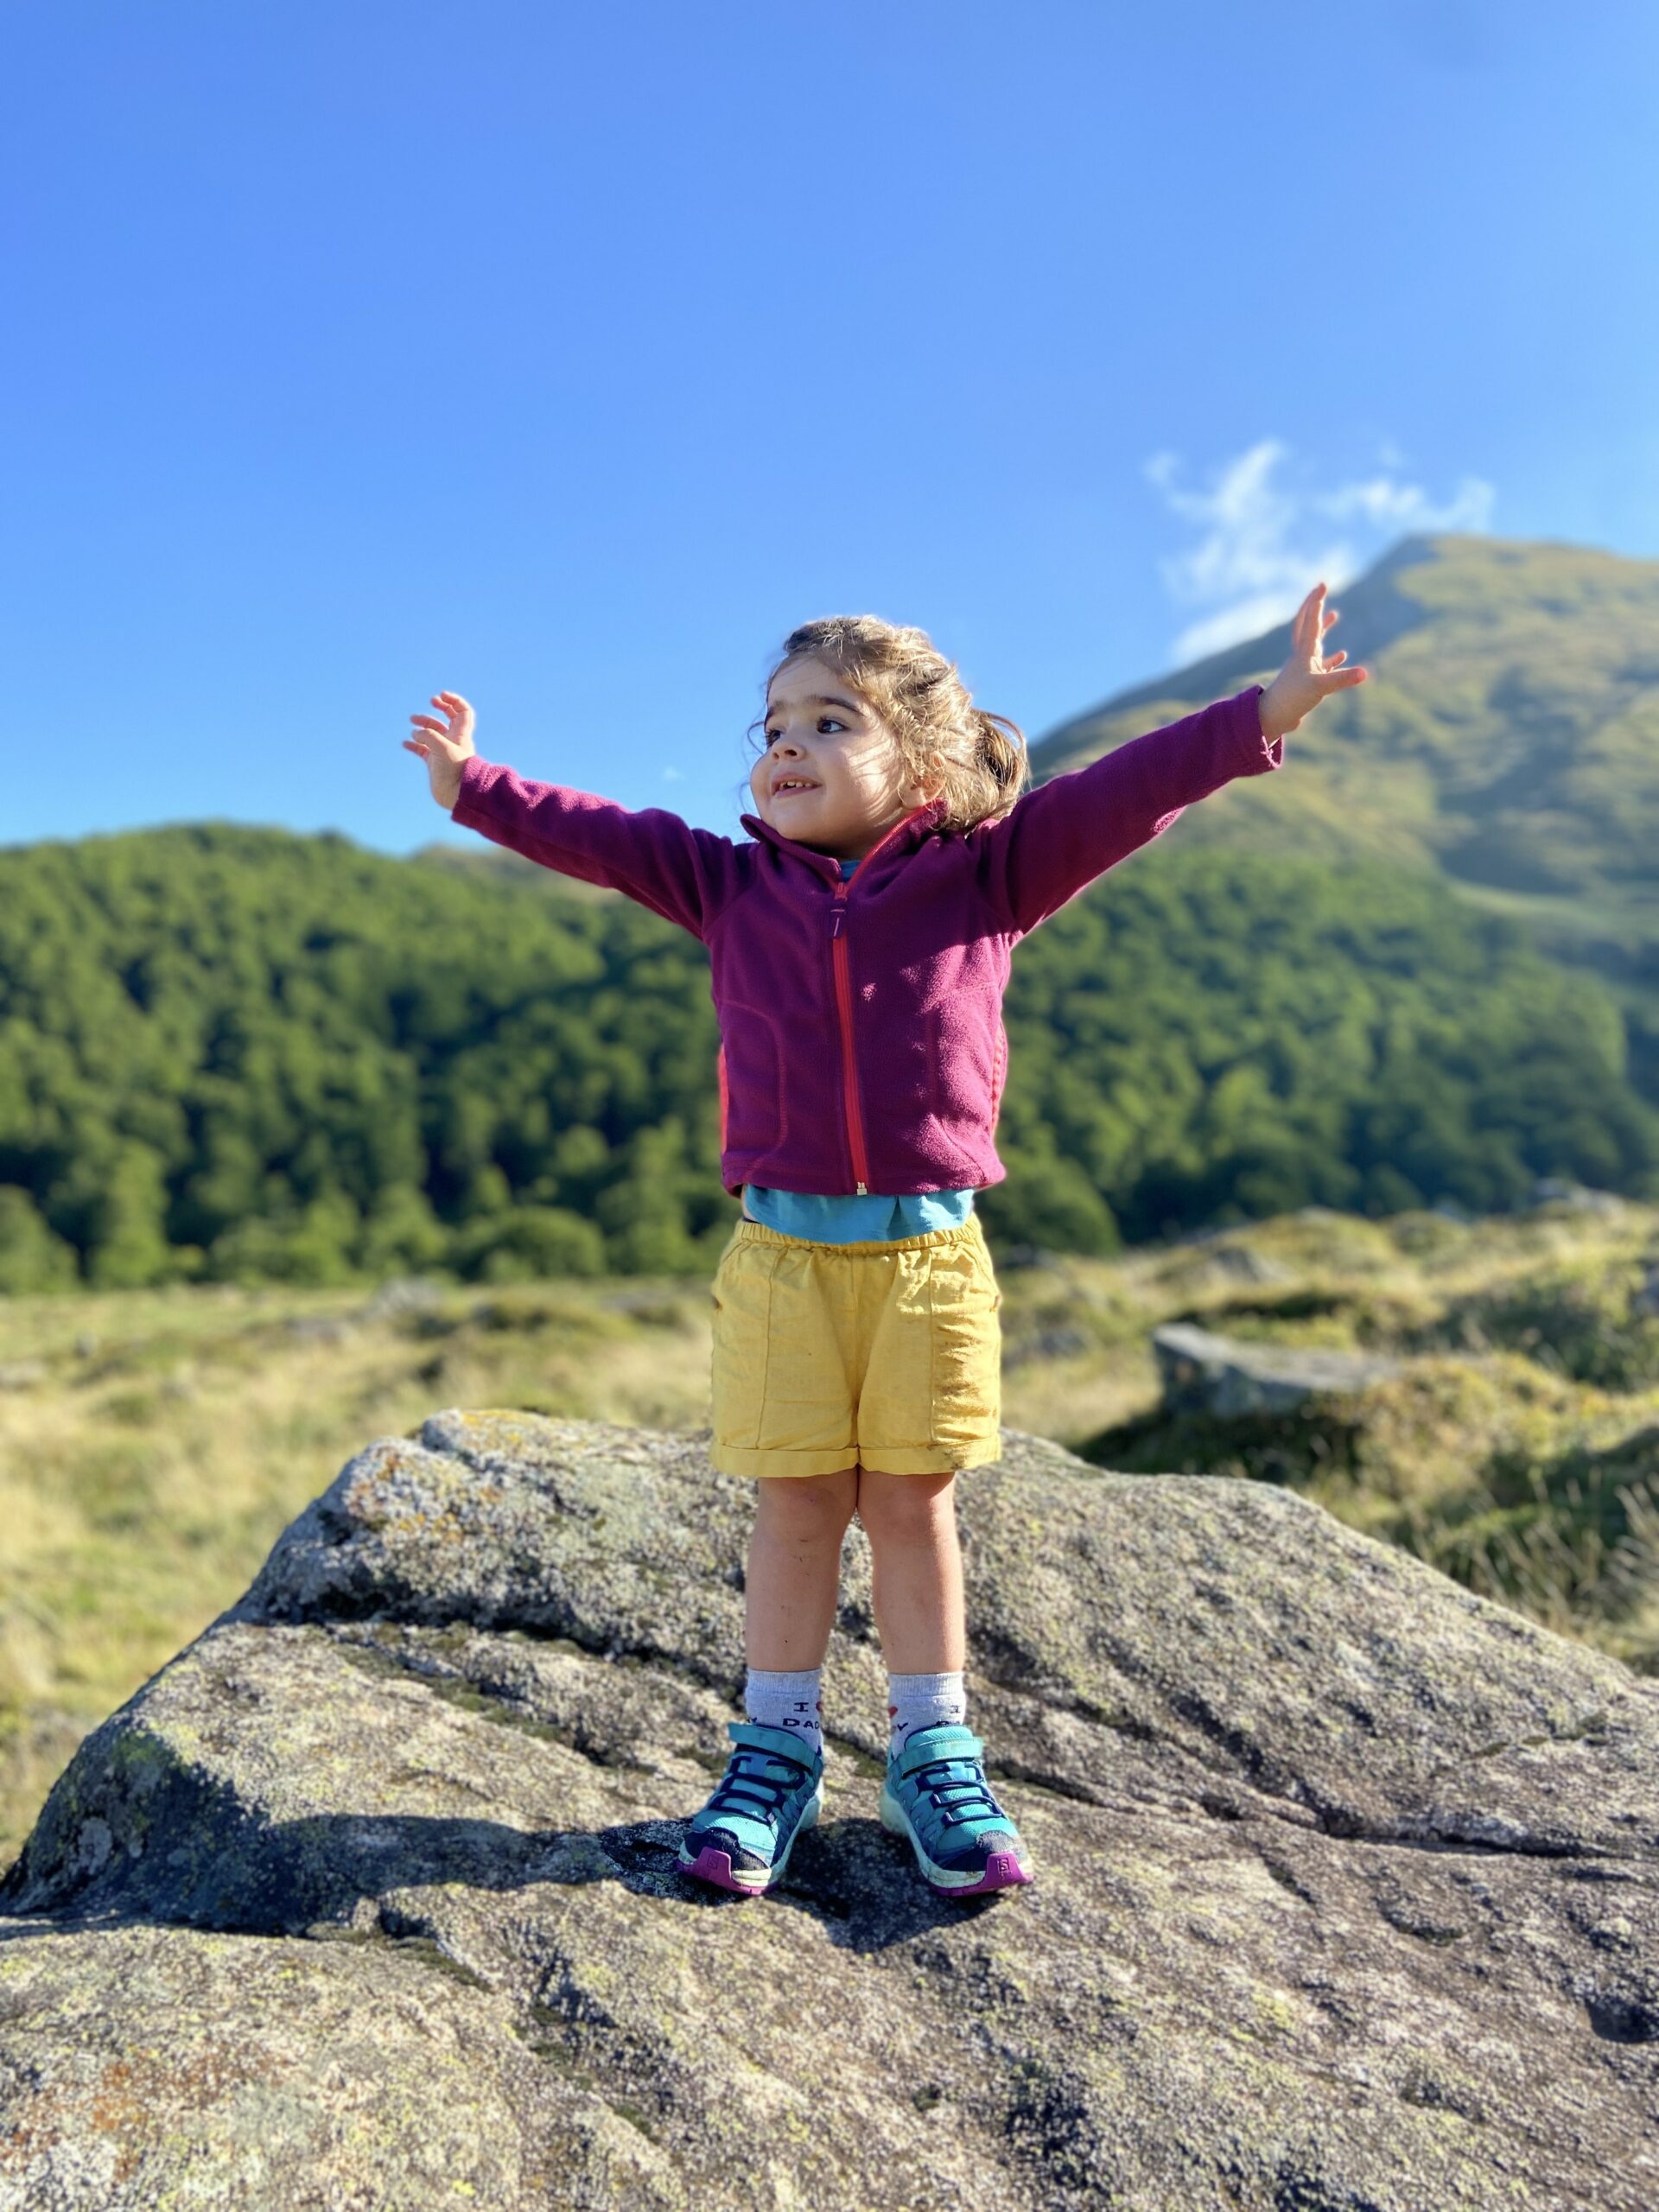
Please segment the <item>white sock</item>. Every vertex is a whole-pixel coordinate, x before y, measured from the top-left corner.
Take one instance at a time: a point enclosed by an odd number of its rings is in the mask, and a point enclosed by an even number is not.
[[[798,1732],[804,1750],[810,1755],[823,1755],[823,1734],[821,1694],[822,1669],[796,1671],[767,1671],[750,1668],[747,1672],[745,1700],[747,1716],[751,1722]]]
[[[902,1749],[911,1735],[922,1728],[944,1722],[963,1724],[966,1715],[966,1700],[962,1671],[931,1674],[889,1674],[888,1711],[891,1726],[890,1756]]]

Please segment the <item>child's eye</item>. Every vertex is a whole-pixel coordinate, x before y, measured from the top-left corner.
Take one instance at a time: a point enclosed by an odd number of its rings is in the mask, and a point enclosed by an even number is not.
[[[827,722],[837,728],[844,729],[847,726],[836,717],[827,715],[817,718],[819,728]],[[771,746],[779,733],[774,728],[767,728],[763,734],[765,746]]]

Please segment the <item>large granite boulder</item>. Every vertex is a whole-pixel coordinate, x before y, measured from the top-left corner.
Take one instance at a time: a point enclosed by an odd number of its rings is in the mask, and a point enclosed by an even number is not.
[[[710,1788],[741,1681],[742,1562],[752,1486],[709,1471],[702,1436],[452,1411],[363,1451],[282,1536],[251,1588],[79,1746],[0,1895],[0,2212],[268,2207],[289,2212],[543,2207],[1179,2212],[1451,2212],[1451,2207],[1647,2212],[1659,2202],[1659,1687],[1470,1593],[1287,1492],[1228,1479],[1103,1474],[1039,1439],[1005,1431],[1005,1458],[958,1484],[969,1593],[971,1718],[1036,1859],[1032,1887],[965,1905],[935,1898],[874,1815],[886,1716],[863,1535],[853,1531],[827,1680],[828,1806],[775,1893],[737,1900],[676,1873],[677,1827]]]

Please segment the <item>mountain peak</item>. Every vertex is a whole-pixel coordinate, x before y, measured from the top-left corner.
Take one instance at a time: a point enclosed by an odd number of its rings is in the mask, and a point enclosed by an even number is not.
[[[1457,884],[1523,897],[1546,896],[1630,917],[1644,898],[1659,811],[1659,563],[1578,545],[1453,533],[1405,535],[1357,577],[1329,594],[1342,620],[1332,639],[1369,678],[1325,701],[1287,741],[1287,774],[1229,794],[1222,805],[1188,810],[1179,841],[1308,854],[1338,863],[1367,855],[1443,871]],[[1080,767],[1128,739],[1274,675],[1289,648],[1289,622],[1120,693],[1047,733],[1031,747],[1037,781]]]

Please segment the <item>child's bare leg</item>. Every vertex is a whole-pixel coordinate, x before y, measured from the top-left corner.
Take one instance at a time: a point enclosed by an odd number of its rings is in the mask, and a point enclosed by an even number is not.
[[[796,1671],[817,1669],[823,1663],[837,1604],[842,1546],[856,1500],[859,1471],[855,1468],[820,1477],[759,1478],[757,1510],[749,1545],[746,1583],[746,1653],[749,1667],[767,1671]]]
[[[955,1511],[954,1475],[902,1475],[861,1466],[857,1471],[857,1510],[871,1545],[874,1610],[886,1664],[892,1674],[931,1674],[960,1671],[964,1666],[965,1640],[963,1573]]]
[[[982,1765],[982,1741],[967,1726],[963,1580],[952,1477],[904,1476],[860,1468],[857,1508],[871,1541],[876,1618],[888,1669],[891,1740],[879,1808],[884,1827],[908,1838],[922,1872],[936,1892],[965,1899],[1027,1883],[1033,1876],[1014,1821],[995,1796]]]

